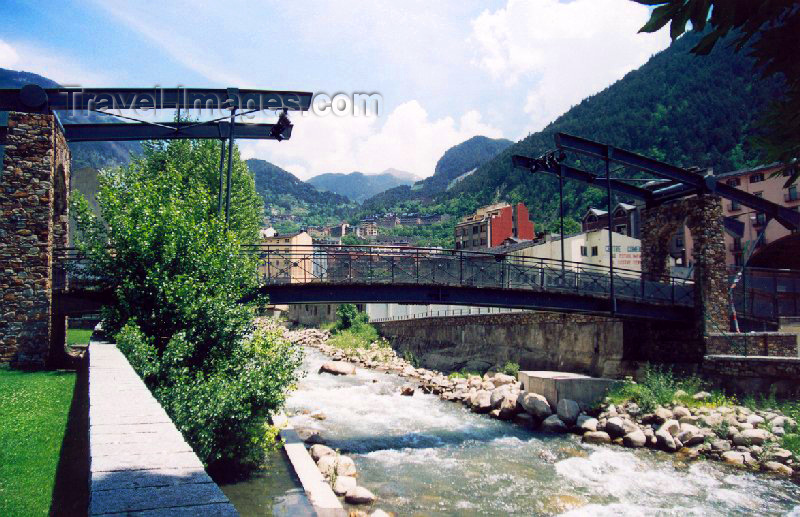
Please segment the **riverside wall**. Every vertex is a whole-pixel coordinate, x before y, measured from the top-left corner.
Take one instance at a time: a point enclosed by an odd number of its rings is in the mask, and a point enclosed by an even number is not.
[[[674,323],[649,322],[594,315],[545,312],[516,313],[421,318],[374,323],[379,331],[401,355],[410,352],[424,367],[444,371],[470,370],[477,371],[501,367],[508,361],[517,362],[522,370],[555,370],[585,373],[593,376],[618,377],[633,375],[644,362],[680,364],[693,370],[703,359],[702,345],[696,341],[693,327],[677,328]]]

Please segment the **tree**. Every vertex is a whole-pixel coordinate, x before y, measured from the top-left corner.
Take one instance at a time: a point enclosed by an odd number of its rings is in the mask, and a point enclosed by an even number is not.
[[[97,199],[102,217],[94,216],[86,200],[77,194],[72,202],[77,224],[76,245],[89,260],[87,271],[114,294],[114,302],[104,309],[104,326],[203,461],[214,471],[229,465],[256,465],[270,436],[265,425],[269,414],[282,405],[288,387],[295,383],[299,352],[275,333],[254,330],[254,305],[238,303],[255,285],[256,260],[241,253],[242,245],[256,242],[263,209],[250,174],[236,152],[233,166],[230,227],[217,211],[219,149],[210,141],[178,141],[145,144],[143,155],[126,168],[102,171]]]
[[[709,54],[716,44],[731,34],[731,43],[737,51],[747,49],[762,77],[779,76],[785,81],[786,94],[773,105],[762,121],[764,134],[755,140],[764,150],[767,159],[790,163],[800,156],[800,53],[800,4],[793,0],[633,0],[638,3],[656,7],[652,12],[650,20],[641,28],[640,32],[656,32],[668,23],[673,41],[686,31],[687,23],[691,22],[693,30],[701,32],[710,27],[708,32],[691,51],[701,56]]]

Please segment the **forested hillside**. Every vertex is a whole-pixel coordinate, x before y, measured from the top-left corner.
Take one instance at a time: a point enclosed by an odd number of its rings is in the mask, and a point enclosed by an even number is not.
[[[710,56],[698,56],[688,53],[700,37],[691,33],[679,39],[669,48],[650,59],[646,64],[603,91],[582,101],[540,132],[531,135],[509,148],[442,196],[442,200],[463,196],[474,197],[480,204],[499,199],[526,201],[537,221],[552,220],[557,216],[557,184],[552,177],[536,176],[512,168],[510,156],[516,153],[537,156],[554,147],[553,134],[564,132],[600,141],[683,166],[712,167],[717,173],[759,164],[759,156],[747,141],[756,134],[755,125],[771,100],[780,94],[781,85],[775,81],[764,81],[752,72],[751,61],[741,53],[736,54],[724,44],[718,45]],[[579,217],[589,205],[598,205],[603,202],[603,194],[578,182],[567,182],[565,186],[566,210],[574,217]]]
[[[292,230],[307,225],[318,225],[345,217],[355,205],[345,197],[329,192],[321,192],[311,185],[302,181],[287,171],[267,161],[258,159],[250,159],[246,162],[255,179],[256,191],[263,197],[265,204],[265,211],[268,217],[278,215],[290,214],[299,218],[303,222],[287,227],[279,228],[283,231]]]
[[[310,178],[307,182],[314,186],[319,190],[332,192],[344,196],[353,201],[361,202],[388,189],[402,185],[411,185],[417,178],[410,173],[393,169],[390,169],[379,174],[364,174],[360,172],[353,172],[348,174],[340,173],[325,173]]]
[[[417,182],[412,186],[402,186],[391,189],[372,197],[364,203],[364,211],[390,211],[401,201],[428,200],[451,187],[482,165],[488,162],[513,143],[509,140],[503,139],[493,139],[483,136],[475,136],[448,149],[437,162],[433,175]]]

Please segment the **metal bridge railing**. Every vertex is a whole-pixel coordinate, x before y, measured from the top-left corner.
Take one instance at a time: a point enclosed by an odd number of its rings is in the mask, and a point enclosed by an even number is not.
[[[454,286],[565,292],[601,297],[610,297],[610,277],[606,267],[570,261],[514,256],[468,251],[386,246],[340,246],[334,245],[290,246],[261,245],[244,247],[244,252],[256,255],[258,280],[261,285],[278,285],[300,283],[352,284],[400,284]],[[616,268],[614,272],[614,289],[616,298],[686,306],[694,304],[693,282],[682,278],[665,277],[660,281],[646,280],[639,271]]]

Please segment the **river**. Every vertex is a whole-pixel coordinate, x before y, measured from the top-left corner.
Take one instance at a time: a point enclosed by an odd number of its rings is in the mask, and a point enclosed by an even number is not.
[[[800,517],[800,489],[789,481],[742,471],[707,461],[684,462],[679,456],[648,450],[629,450],[618,447],[582,445],[577,436],[548,435],[524,430],[519,427],[470,412],[459,404],[441,401],[436,396],[417,393],[411,397],[399,396],[398,388],[407,381],[398,376],[359,368],[356,376],[338,377],[316,372],[327,356],[307,347],[303,366],[308,373],[288,400],[287,410],[294,426],[318,429],[329,445],[353,457],[359,472],[359,482],[379,497],[375,507],[402,515],[689,515],[788,515]],[[230,497],[237,508],[274,506],[276,513],[291,514],[285,503],[287,495],[264,489],[261,505],[248,499],[259,498],[258,490],[248,490],[248,496]],[[321,410],[327,417],[321,422],[302,412]]]

